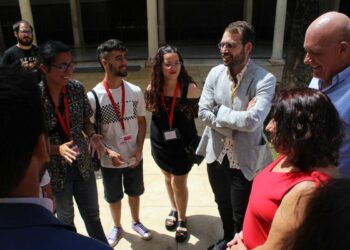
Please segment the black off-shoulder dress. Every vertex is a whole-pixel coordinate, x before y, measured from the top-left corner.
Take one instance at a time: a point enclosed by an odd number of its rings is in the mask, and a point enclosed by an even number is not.
[[[182,139],[177,139],[169,141],[164,140],[163,132],[169,130],[169,125],[168,114],[170,110],[173,97],[165,96],[164,99],[167,112],[161,104],[158,108],[159,112],[152,112],[151,128],[150,130],[151,148],[152,156],[159,167],[164,170],[175,175],[183,175],[188,173],[191,169],[193,165],[187,157],[184,147],[197,137],[197,132],[194,119],[198,117],[198,104],[199,98],[195,98],[177,97],[174,112],[173,125],[172,127],[177,129]],[[149,93],[146,90],[146,101]],[[184,93],[185,97],[188,93]]]

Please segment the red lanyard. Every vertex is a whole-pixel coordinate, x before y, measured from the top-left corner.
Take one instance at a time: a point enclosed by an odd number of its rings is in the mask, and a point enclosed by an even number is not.
[[[114,110],[117,117],[117,121],[118,119],[120,123],[123,130],[125,130],[124,120],[125,108],[125,89],[123,80],[121,84],[122,90],[122,110],[121,114],[116,104],[112,95],[105,79],[104,78],[103,83],[104,87],[107,93]]]
[[[161,97],[162,103],[164,110],[167,112],[168,116],[170,130],[172,128],[173,120],[175,105],[177,97],[179,90],[179,82],[178,84],[177,82],[176,87],[174,90],[172,102],[170,111],[170,115],[168,112],[166,108],[166,106],[164,98],[164,93],[161,93]]]
[[[65,111],[65,117],[66,119],[64,120],[62,115],[58,108],[58,107],[55,106],[55,109],[58,119],[59,122],[66,135],[69,139],[71,139],[70,122],[69,110],[67,97],[66,94],[66,87],[65,85],[62,89],[63,98]]]

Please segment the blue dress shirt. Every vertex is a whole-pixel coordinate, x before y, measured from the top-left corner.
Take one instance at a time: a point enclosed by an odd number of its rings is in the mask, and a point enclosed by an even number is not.
[[[337,110],[344,124],[345,133],[346,133],[342,146],[340,147],[339,170],[340,174],[344,177],[350,178],[350,66],[349,66],[333,77],[331,84],[322,90],[326,94],[327,94],[333,103]],[[313,78],[310,83],[309,88],[320,89],[323,83],[321,79]]]

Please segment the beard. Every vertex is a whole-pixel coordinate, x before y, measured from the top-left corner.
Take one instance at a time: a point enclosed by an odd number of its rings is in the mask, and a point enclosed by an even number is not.
[[[246,54],[243,49],[242,50],[239,54],[234,56],[230,53],[223,53],[221,56],[223,60],[225,66],[232,67],[236,67],[242,65],[245,60],[247,55]]]
[[[18,43],[24,46],[28,46],[32,44],[33,40],[33,37],[25,37],[24,39],[18,38],[17,39]]]
[[[126,77],[128,73],[127,71],[127,67],[125,65],[125,68],[126,69],[118,69],[115,67],[110,63],[109,64],[109,69],[111,73],[115,76],[120,77]],[[124,67],[120,67],[120,68],[124,68]]]

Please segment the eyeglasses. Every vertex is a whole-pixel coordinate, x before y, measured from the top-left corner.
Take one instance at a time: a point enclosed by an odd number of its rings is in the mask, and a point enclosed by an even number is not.
[[[173,64],[167,63],[163,63],[163,66],[167,69],[171,69],[172,67],[176,67],[176,68],[180,66],[181,65],[183,64],[179,61],[180,62],[176,62]]]
[[[121,62],[125,60],[126,61],[128,61],[128,56],[126,55],[123,56],[121,55],[116,57],[112,60],[119,62]]]
[[[67,72],[69,70],[74,70],[75,66],[75,64],[76,63],[72,62],[68,64],[64,63],[62,63],[58,65],[51,64],[53,65],[50,65],[56,68],[60,71],[63,72]]]
[[[234,42],[222,42],[218,43],[218,48],[221,49],[225,47],[225,46],[229,49],[235,48],[238,44]]]
[[[32,34],[32,31],[30,30],[19,30],[19,33],[26,34]]]

